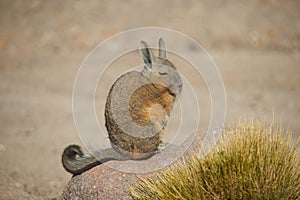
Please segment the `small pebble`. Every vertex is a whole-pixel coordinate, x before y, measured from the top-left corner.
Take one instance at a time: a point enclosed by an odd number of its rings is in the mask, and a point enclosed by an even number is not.
[[[60,182],[56,181],[49,181],[48,184],[50,187],[59,187],[61,185]]]
[[[0,151],[4,151],[6,149],[4,145],[2,144],[0,144]]]
[[[18,189],[19,188],[21,187],[21,184],[18,182],[16,182],[15,185]]]

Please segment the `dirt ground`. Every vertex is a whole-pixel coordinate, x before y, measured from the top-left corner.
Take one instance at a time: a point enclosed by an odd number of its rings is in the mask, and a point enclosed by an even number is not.
[[[274,110],[277,122],[281,121],[284,127],[289,126],[295,137],[300,135],[300,25],[300,2],[292,0],[288,1],[265,0],[247,1],[195,1],[98,1],[21,1],[0,0],[0,7],[0,164],[0,199],[50,199],[59,197],[65,185],[71,177],[62,167],[60,157],[64,147],[72,143],[81,144],[75,128],[72,112],[72,90],[77,71],[90,50],[108,37],[125,30],[138,27],[152,26],[170,28],[184,33],[192,37],[204,46],[218,66],[223,78],[227,95],[227,108],[226,125],[231,124],[242,116],[261,118],[272,121]]]

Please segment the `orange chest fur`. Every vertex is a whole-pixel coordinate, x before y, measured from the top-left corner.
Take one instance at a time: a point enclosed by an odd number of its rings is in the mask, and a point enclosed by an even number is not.
[[[132,95],[129,102],[130,114],[134,122],[140,125],[146,125],[150,123],[151,119],[155,121],[161,121],[165,118],[165,114],[169,116],[172,109],[175,97],[170,94],[167,88],[161,85],[157,84],[146,84],[136,90]]]

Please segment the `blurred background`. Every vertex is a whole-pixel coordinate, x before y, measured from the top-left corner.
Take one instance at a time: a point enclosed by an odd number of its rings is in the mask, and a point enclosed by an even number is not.
[[[226,125],[229,126],[241,117],[253,117],[272,121],[275,112],[275,122],[282,122],[283,126],[291,129],[295,137],[300,135],[300,65],[300,2],[292,0],[285,1],[267,0],[241,1],[206,0],[168,1],[133,0],[123,1],[41,1],[35,0],[21,1],[0,0],[0,147],[0,199],[51,199],[59,196],[71,175],[64,171],[60,162],[62,150],[69,144],[74,143],[80,144],[72,116],[72,90],[77,71],[87,54],[99,43],[114,34],[133,28],[151,26],[170,28],[187,34],[203,45],[217,65],[223,78],[227,95],[227,106]],[[128,65],[132,64],[128,58]]]

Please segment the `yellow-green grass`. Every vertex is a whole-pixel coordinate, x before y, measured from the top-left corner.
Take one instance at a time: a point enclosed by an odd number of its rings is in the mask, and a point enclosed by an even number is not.
[[[200,159],[195,151],[192,156],[187,157],[177,164],[170,167],[141,180],[130,192],[132,199],[256,199],[300,199],[300,159],[298,146],[299,142],[294,142],[289,132],[273,125],[268,125],[264,123],[251,121],[249,122],[238,123],[235,127],[229,129],[223,130],[218,144],[214,150]]]

